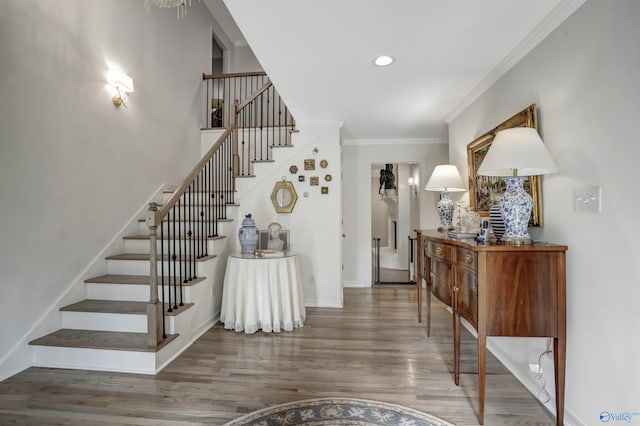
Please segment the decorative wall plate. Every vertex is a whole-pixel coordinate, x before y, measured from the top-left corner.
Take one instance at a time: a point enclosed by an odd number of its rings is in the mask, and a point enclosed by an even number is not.
[[[289,169],[290,173],[292,174],[296,174],[298,171],[298,167],[295,165],[291,165]]]
[[[307,170],[315,170],[315,159],[305,159],[304,162],[304,169]]]
[[[327,160],[323,159],[324,160],[321,160],[319,164],[320,164],[320,167],[325,168],[329,165],[328,164]]]
[[[325,186],[324,186],[322,187],[321,188],[321,194],[328,194],[329,192],[329,188]]]
[[[304,182],[305,180],[305,176],[303,175],[299,175],[298,177],[298,181],[300,182]]]
[[[326,174],[328,175],[325,175],[324,179],[326,180],[324,181],[330,182],[332,180],[332,176],[330,174]]]
[[[313,176],[311,177],[310,178],[310,185],[316,186],[319,185],[319,177],[317,176]]]

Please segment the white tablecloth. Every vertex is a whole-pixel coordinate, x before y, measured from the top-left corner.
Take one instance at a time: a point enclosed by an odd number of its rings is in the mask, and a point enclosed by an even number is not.
[[[229,256],[225,275],[221,311],[221,319],[226,329],[232,329],[238,332],[243,331],[250,334],[260,329],[265,332],[291,331],[295,328],[302,327],[306,316],[297,255],[290,255],[282,258],[267,258],[237,257]]]

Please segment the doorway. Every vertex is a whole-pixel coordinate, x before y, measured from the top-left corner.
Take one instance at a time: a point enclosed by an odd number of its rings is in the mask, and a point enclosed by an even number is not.
[[[211,70],[211,74],[222,74],[224,71],[224,51],[217,39],[215,33],[212,32],[212,39]]]
[[[419,182],[419,168],[417,163],[371,163],[371,224],[372,246],[371,260],[372,266],[372,280],[374,285],[397,284],[415,284],[415,238],[413,230],[419,228],[419,204],[417,186],[413,182]]]

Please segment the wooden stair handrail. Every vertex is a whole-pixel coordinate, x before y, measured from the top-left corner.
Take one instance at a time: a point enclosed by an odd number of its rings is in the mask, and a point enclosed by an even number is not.
[[[266,72],[243,72],[241,73],[216,74],[210,74],[202,73],[202,80],[213,79],[240,77],[266,76]]]
[[[151,347],[156,347],[163,341],[163,315],[162,308],[163,302],[159,300],[158,284],[158,275],[157,230],[161,223],[191,186],[193,182],[207,164],[219,150],[232,134],[237,134],[238,128],[238,117],[242,109],[253,101],[272,86],[271,80],[267,80],[260,88],[241,104],[236,99],[234,103],[230,125],[219,137],[212,146],[198,162],[167,201],[161,208],[155,202],[151,203],[146,215],[146,223],[149,229],[150,241],[150,297],[147,307],[147,344]],[[204,73],[203,79],[207,77]]]
[[[233,115],[231,124],[222,134],[196,165],[188,176],[183,181],[181,185],[177,188],[169,199],[157,213],[157,221],[158,223],[163,220],[171,209],[175,205],[191,184],[194,179],[201,171],[203,167],[207,164],[209,160],[221,146],[227,138],[237,127],[237,101],[235,104],[236,111]]]
[[[237,108],[237,113],[243,109],[254,100],[273,85],[272,82],[268,79],[252,96],[240,104]]]

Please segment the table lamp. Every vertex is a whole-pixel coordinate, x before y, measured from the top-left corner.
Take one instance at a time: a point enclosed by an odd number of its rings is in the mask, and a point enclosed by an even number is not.
[[[441,196],[440,200],[437,204],[437,209],[440,221],[439,231],[453,229],[452,223],[454,211],[454,203],[449,197],[449,192],[457,192],[466,190],[459,172],[455,165],[444,164],[436,166],[424,189],[428,191],[441,191]]]
[[[528,225],[532,207],[532,198],[524,189],[523,185],[526,177],[553,173],[558,171],[536,129],[532,128],[517,127],[498,131],[486,155],[477,171],[477,175],[503,177],[506,184],[506,191],[500,202],[500,208],[504,221],[505,233],[501,241],[506,244],[517,245],[528,245],[533,243],[528,232]]]

